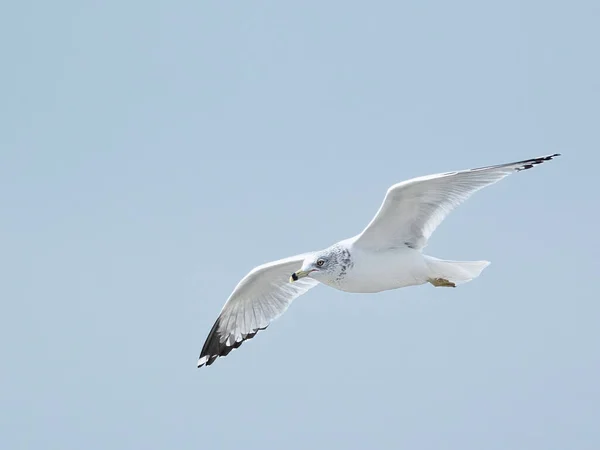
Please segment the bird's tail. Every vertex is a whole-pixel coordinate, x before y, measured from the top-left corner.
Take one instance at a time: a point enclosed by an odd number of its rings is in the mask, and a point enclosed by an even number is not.
[[[452,261],[439,259],[429,256],[424,256],[430,272],[430,278],[441,278],[457,284],[465,283],[479,276],[480,274],[490,263],[489,261]]]

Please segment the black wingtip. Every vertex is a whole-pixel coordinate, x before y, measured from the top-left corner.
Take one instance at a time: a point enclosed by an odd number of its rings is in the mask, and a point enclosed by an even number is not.
[[[246,335],[243,335],[241,340],[235,342],[230,345],[227,345],[227,340],[221,342],[221,336],[219,333],[218,329],[220,325],[220,317],[215,323],[209,334],[201,352],[197,365],[197,368],[199,368],[212,365],[219,357],[227,356],[231,351],[240,347],[244,341],[251,339],[260,331],[266,329],[269,325],[254,330]]]
[[[523,161],[519,164],[522,164],[515,170],[520,171],[530,169],[535,166],[543,163],[544,162],[549,161],[556,157],[561,156],[560,152],[554,154]]]

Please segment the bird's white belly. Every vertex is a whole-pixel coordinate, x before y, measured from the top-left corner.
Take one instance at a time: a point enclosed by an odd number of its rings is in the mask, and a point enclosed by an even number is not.
[[[352,260],[354,264],[347,272],[345,276],[335,284],[330,286],[343,291],[358,293],[372,293],[414,285],[419,285],[427,282],[428,274],[428,268],[425,260],[421,252],[404,246],[404,248],[389,250],[378,252],[366,252],[356,249],[352,249]]]

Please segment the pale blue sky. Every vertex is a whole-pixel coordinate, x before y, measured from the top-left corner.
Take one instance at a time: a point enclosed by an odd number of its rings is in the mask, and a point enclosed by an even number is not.
[[[0,9],[0,153],[0,294],[2,309],[0,316],[0,448],[5,449],[383,449],[532,450],[597,449],[600,445],[600,300],[597,289],[600,120],[600,3],[596,1],[412,2],[284,1],[53,1],[6,2]],[[476,281],[452,290],[425,286],[371,295],[350,295],[320,286],[298,300],[272,327],[210,367],[196,370],[198,353],[224,301],[242,276],[259,263],[322,247],[359,232],[372,218],[390,184],[415,176],[517,160],[557,152],[563,157],[486,189],[455,211],[435,233],[426,253],[447,259],[488,259],[493,263]]]

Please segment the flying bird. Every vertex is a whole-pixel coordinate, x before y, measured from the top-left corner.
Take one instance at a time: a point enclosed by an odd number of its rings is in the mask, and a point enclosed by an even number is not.
[[[237,285],[223,307],[206,340],[199,357],[198,366],[210,365],[219,357],[225,356],[262,330],[266,329],[271,322],[285,312],[293,300],[320,283],[342,291],[356,293],[372,293],[428,283],[436,287],[453,287],[477,278],[489,261],[450,261],[424,255],[422,251],[434,231],[451,211],[477,191],[500,180],[513,173],[528,169],[561,155],[554,154],[518,162],[418,177],[391,186],[374,218],[359,235],[338,242],[325,249],[289,257],[255,267]]]

